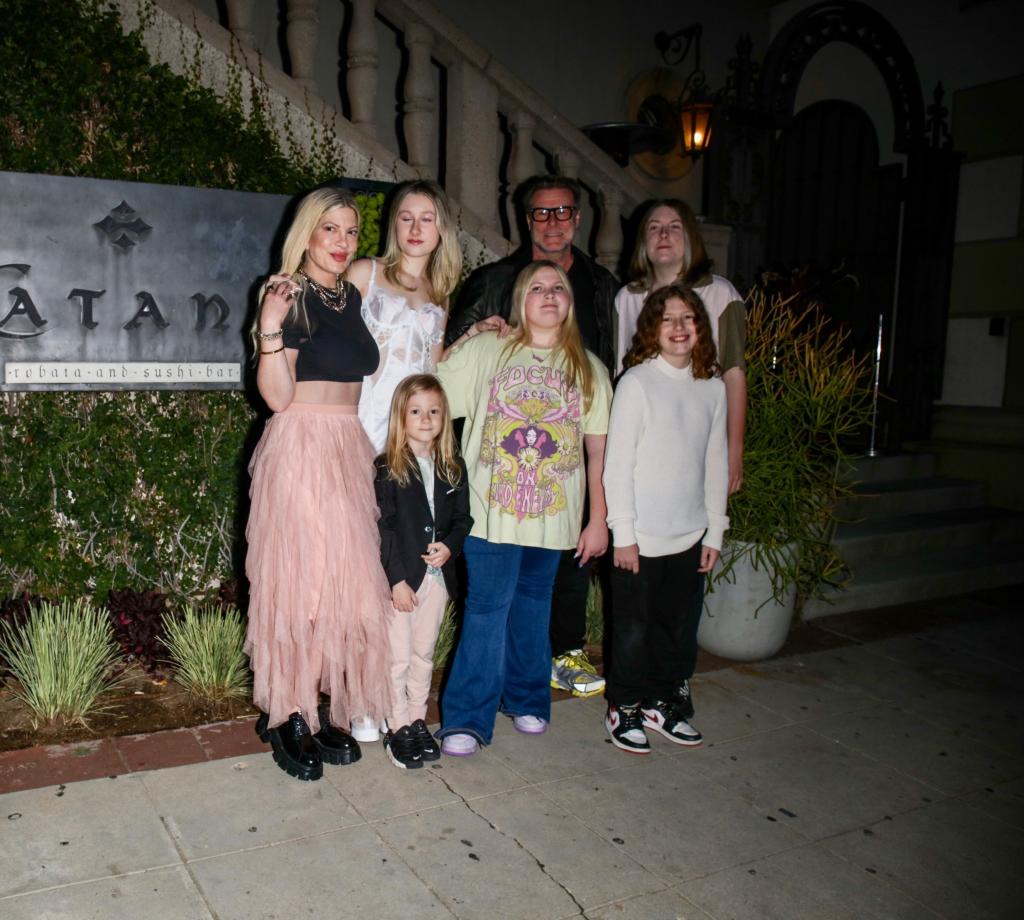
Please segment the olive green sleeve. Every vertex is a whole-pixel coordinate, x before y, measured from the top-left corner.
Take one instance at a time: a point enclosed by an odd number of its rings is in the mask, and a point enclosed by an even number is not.
[[[729,303],[719,318],[718,337],[719,350],[718,355],[719,364],[723,373],[735,367],[745,371],[745,359],[744,354],[746,337],[745,332],[745,307],[742,301],[737,300]]]

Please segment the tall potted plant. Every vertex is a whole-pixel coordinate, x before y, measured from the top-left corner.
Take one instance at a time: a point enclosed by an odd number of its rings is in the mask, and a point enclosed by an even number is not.
[[[747,350],[748,411],[744,455],[744,484],[729,500],[730,528],[720,567],[710,581],[698,638],[702,648],[732,660],[759,660],[775,653],[785,640],[796,605],[843,581],[844,566],[831,541],[838,502],[849,492],[839,476],[851,457],[845,445],[868,423],[870,410],[867,360],[851,354],[845,332],[833,328],[817,302],[803,302],[800,294],[771,293],[762,283],[751,290],[747,306]]]

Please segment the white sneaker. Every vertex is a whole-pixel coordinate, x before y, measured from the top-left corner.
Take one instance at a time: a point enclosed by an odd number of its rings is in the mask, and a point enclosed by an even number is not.
[[[373,743],[379,740],[379,733],[378,726],[371,717],[367,715],[352,720],[351,727],[351,734],[358,742],[365,743]]]
[[[516,730],[522,733],[531,734],[540,734],[545,732],[548,726],[548,722],[542,718],[531,715],[520,715],[513,717],[513,723]]]
[[[441,749],[444,754],[452,756],[460,756],[462,757],[474,755],[478,749],[478,743],[475,737],[466,733],[457,733],[447,736],[443,739]]]

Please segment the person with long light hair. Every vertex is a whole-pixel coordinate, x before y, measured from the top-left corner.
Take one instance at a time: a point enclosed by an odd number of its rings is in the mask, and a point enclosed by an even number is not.
[[[575,550],[581,565],[606,551],[608,538],[601,474],[611,392],[609,374],[599,359],[584,348],[573,310],[572,292],[566,273],[552,261],[536,261],[522,269],[513,288],[512,333],[506,337],[470,328],[467,341],[455,347],[437,369],[455,417],[464,417],[463,452],[469,472],[470,504],[474,524],[463,548],[468,570],[468,587],[461,635],[441,704],[443,753],[465,757],[491,741],[499,707],[521,733],[536,734],[545,731],[550,720],[550,643],[548,633],[553,583],[563,551]],[[584,501],[589,501],[589,524],[581,529]]]
[[[260,394],[272,412],[249,465],[251,506],[247,527],[246,573],[250,586],[246,648],[254,675],[253,701],[261,711],[255,730],[272,745],[274,761],[286,772],[303,780],[320,779],[323,763],[348,764],[360,758],[359,744],[343,730],[355,713],[384,719],[390,706],[387,633],[391,609],[387,581],[380,562],[373,477],[373,451],[356,414],[363,378],[375,371],[379,357],[377,346],[360,315],[361,293],[343,278],[358,244],[359,212],[349,191],[326,186],[303,197],[284,239],[280,268],[261,286],[259,308],[251,332],[257,353],[256,383]]]
[[[391,586],[394,613],[389,634],[393,701],[383,745],[390,760],[400,768],[417,768],[440,757],[439,746],[426,725],[427,699],[432,680],[434,651],[447,600],[456,594],[455,562],[471,526],[466,468],[458,454],[444,390],[434,375],[419,374],[406,377],[394,393],[385,451],[377,458],[375,486],[380,513],[381,558]]]
[[[347,278],[363,293],[363,317],[381,351],[379,367],[365,380],[359,406],[359,417],[377,453],[384,449],[393,394],[400,381],[412,374],[433,372],[442,354],[449,298],[460,278],[462,259],[456,229],[445,193],[433,180],[418,180],[401,184],[393,194],[384,255],[378,259],[361,259],[354,263]]]

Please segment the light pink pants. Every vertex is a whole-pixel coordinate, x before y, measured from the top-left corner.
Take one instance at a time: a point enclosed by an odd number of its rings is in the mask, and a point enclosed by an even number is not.
[[[433,673],[433,654],[448,595],[444,586],[433,576],[426,574],[416,594],[418,604],[411,613],[395,610],[389,632],[393,707],[388,719],[389,729],[396,730],[418,719],[425,719],[429,692]]]

